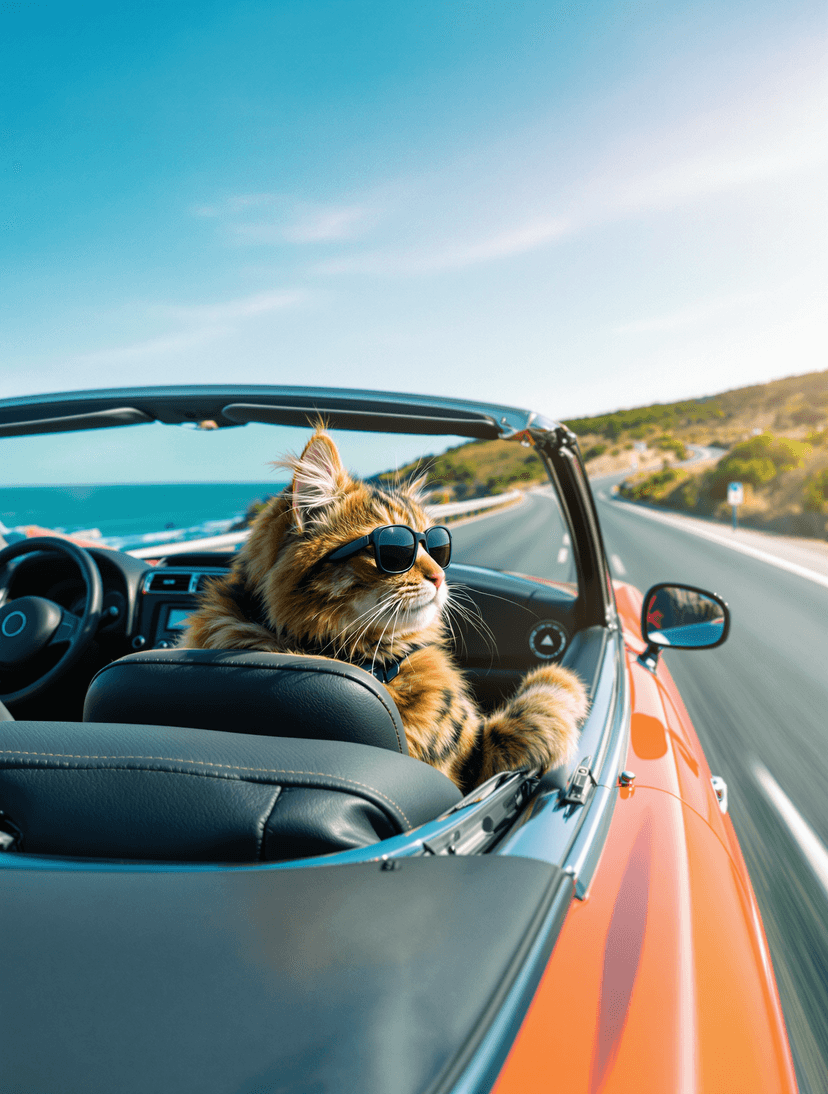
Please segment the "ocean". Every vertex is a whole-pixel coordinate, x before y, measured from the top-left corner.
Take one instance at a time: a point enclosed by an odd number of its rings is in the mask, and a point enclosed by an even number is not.
[[[107,484],[0,487],[0,523],[8,529],[32,524],[69,533],[97,529],[103,539],[112,546],[125,548],[158,539],[187,539],[224,531],[244,514],[251,503],[279,493],[286,483],[266,482]]]

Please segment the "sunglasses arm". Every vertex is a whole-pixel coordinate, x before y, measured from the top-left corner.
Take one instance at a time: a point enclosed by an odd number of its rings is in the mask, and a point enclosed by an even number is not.
[[[348,559],[366,547],[371,543],[371,539],[370,535],[366,535],[336,550],[326,557],[328,561],[340,561]]]

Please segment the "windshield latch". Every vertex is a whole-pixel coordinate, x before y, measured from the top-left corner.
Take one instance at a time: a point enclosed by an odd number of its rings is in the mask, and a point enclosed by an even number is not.
[[[573,805],[585,805],[587,794],[592,786],[598,785],[591,771],[591,756],[586,756],[579,764],[571,778],[564,795],[561,799],[562,804]]]

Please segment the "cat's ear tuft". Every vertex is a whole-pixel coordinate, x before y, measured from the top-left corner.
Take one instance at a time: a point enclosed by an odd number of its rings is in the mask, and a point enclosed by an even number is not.
[[[415,503],[421,505],[426,501],[426,494],[425,487],[428,480],[428,474],[425,472],[412,477],[404,484],[400,488],[400,492]]]
[[[313,520],[315,511],[325,508],[343,496],[351,480],[341,461],[337,448],[331,438],[319,429],[305,447],[300,457],[291,457],[279,463],[294,472],[290,490],[294,519],[300,529],[306,519]]]

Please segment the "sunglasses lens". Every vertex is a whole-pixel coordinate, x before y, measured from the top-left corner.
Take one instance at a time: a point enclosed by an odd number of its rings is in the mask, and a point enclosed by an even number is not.
[[[440,567],[444,568],[448,566],[451,558],[451,537],[449,531],[442,527],[433,527],[426,532],[426,548],[429,554]]]
[[[411,530],[403,526],[388,526],[379,532],[376,542],[377,560],[384,571],[390,573],[403,573],[410,569],[414,562],[416,551],[416,541]]]

